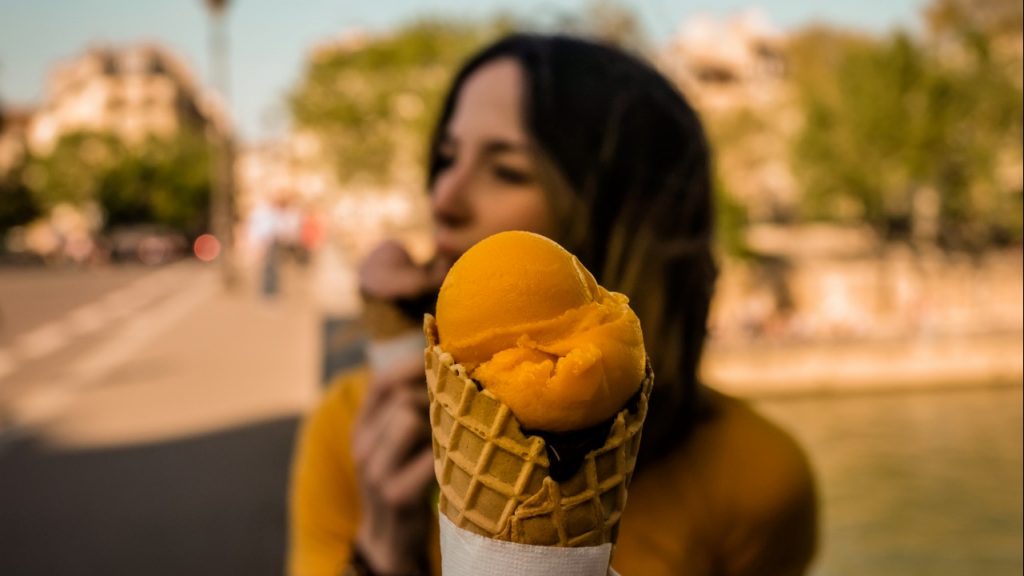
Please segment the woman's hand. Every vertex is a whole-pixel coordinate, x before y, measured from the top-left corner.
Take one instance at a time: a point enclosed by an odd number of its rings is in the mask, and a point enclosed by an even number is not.
[[[433,514],[426,499],[427,490],[434,478],[422,347],[413,352],[404,352],[371,366],[372,377],[353,435],[353,453],[361,495],[362,514],[356,541],[359,550],[374,571],[383,574],[413,574],[420,570],[426,547],[427,530]],[[364,261],[359,272],[360,288],[366,300],[397,310],[401,301],[412,301],[437,292],[448,267],[435,263],[427,266],[418,266],[399,242],[389,241],[376,248]]]
[[[353,439],[353,454],[361,491],[362,513],[356,544],[371,568],[380,574],[415,574],[422,568],[421,563],[425,553],[427,529],[433,516],[425,497],[434,477],[428,414],[428,405],[422,355],[390,366],[385,373],[374,375],[357,421]]]

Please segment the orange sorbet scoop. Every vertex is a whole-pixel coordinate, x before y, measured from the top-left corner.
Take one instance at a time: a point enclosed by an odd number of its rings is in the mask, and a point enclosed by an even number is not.
[[[471,376],[510,408],[524,428],[554,432],[577,430],[592,426],[613,417],[638,390],[645,374],[646,357],[640,324],[625,295],[604,290],[577,258],[550,239],[529,232],[513,231],[496,234],[477,243],[455,263],[441,287],[436,309],[439,346],[465,367]]]

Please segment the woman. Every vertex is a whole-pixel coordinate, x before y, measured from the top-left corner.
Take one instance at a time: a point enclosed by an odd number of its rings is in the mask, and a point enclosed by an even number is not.
[[[698,384],[697,375],[716,270],[712,259],[712,196],[708,146],[698,117],[674,87],[649,65],[608,46],[561,36],[514,35],[495,43],[472,58],[455,78],[431,143],[428,186],[436,231],[437,257],[429,267],[417,267],[399,246],[389,243],[372,254],[361,271],[361,285],[374,318],[388,318],[388,308],[409,310],[407,328],[415,332],[448,267],[475,242],[502,230],[521,229],[548,235],[576,254],[606,288],[627,294],[641,321],[657,380],[638,463],[612,564],[622,575],[801,574],[806,570],[816,547],[816,510],[813,481],[805,456],[791,438],[740,402]],[[369,349],[370,368],[337,381],[305,427],[297,452],[293,482],[291,572],[296,576],[335,574],[349,563],[370,574],[418,574],[436,568],[436,514],[429,499],[433,480],[422,366],[422,341],[390,330]]]

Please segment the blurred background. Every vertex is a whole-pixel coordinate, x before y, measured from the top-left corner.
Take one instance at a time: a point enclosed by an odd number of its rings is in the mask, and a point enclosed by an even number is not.
[[[419,258],[430,256],[430,230],[422,184],[426,139],[451,73],[466,55],[509,29],[593,34],[647,56],[674,81],[702,114],[716,153],[721,273],[703,375],[709,384],[751,400],[804,443],[818,475],[823,525],[815,575],[1022,574],[1022,355],[1024,320],[1022,273],[1022,8],[1019,0],[862,0],[858,2],[605,0],[379,2],[232,0],[125,3],[108,0],[4,0],[0,7],[0,574],[280,574],[284,566],[286,485],[294,432],[331,374],[361,362],[354,266],[382,238],[400,238]]]

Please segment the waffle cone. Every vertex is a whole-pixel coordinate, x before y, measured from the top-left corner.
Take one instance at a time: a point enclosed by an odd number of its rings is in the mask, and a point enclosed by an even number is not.
[[[425,354],[435,472],[440,486],[439,509],[458,527],[491,538],[525,544],[570,547],[591,546],[614,542],[637,456],[653,378],[649,363],[635,410],[624,409],[615,416],[604,445],[586,454],[581,467],[568,479],[558,483],[549,476],[549,462],[543,438],[525,434],[510,409],[487,390],[481,391],[462,367],[438,345],[435,319],[428,314],[423,322],[428,344]]]

